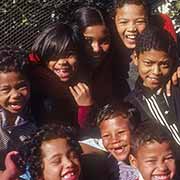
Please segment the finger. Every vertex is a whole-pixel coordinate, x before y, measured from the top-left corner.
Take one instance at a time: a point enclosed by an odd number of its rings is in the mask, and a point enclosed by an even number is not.
[[[172,76],[172,81],[173,85],[177,85],[178,81],[177,72],[174,72]]]
[[[82,91],[80,87],[77,85],[73,87],[74,91],[76,91],[76,94],[79,95],[80,95]]]
[[[85,93],[88,89],[87,88],[84,84],[85,83],[78,83],[77,85],[81,91],[81,92]]]
[[[83,83],[80,84],[85,88],[83,89],[87,89],[85,90],[89,91],[89,88],[87,84]]]
[[[74,97],[76,97],[78,95],[74,89],[72,89],[74,88],[70,86],[69,89],[71,93],[73,96]]]
[[[16,151],[12,151],[8,153],[6,157],[6,159],[11,159],[13,157],[17,156],[19,153]]]
[[[172,85],[171,80],[169,80],[166,85],[166,92],[167,96],[171,96],[171,87]]]

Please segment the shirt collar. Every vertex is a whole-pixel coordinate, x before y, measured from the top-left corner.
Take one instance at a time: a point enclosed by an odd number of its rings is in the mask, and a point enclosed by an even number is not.
[[[24,124],[28,122],[22,117],[24,116],[19,115],[18,114],[14,123],[14,125],[10,126],[9,127],[7,121],[6,112],[2,109],[0,109],[0,122],[1,120],[0,124],[1,122],[1,127],[4,128],[11,128],[23,125]]]

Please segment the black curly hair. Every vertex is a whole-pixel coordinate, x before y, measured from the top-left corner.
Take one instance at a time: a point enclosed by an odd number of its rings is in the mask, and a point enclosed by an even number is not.
[[[41,146],[43,142],[51,140],[60,138],[64,138],[67,139],[68,143],[72,149],[76,152],[80,160],[80,158],[82,151],[80,146],[76,138],[74,130],[69,126],[66,126],[62,124],[59,125],[55,124],[49,124],[51,125],[46,125],[40,128],[35,134],[30,137],[25,141],[20,153],[23,158],[29,167],[29,171],[31,175],[32,179],[32,180],[36,180],[40,177],[42,177],[42,157]]]
[[[100,125],[103,121],[108,120],[114,118],[118,116],[121,116],[128,119],[130,123],[130,126],[131,130],[135,129],[138,124],[139,124],[140,120],[140,115],[138,111],[130,104],[126,102],[122,102],[120,103],[114,103],[108,104],[101,108],[98,114],[96,119],[97,123],[97,126],[101,126]]]
[[[177,62],[178,62],[178,56],[177,45],[176,43],[170,34],[165,30],[161,28],[159,28],[152,26],[148,26],[143,32],[137,36],[136,43],[135,51],[138,57],[140,55],[138,54],[145,52],[143,51],[148,51],[152,49],[156,50],[160,50],[166,52],[172,59],[174,63]]]
[[[147,16],[148,18],[150,14],[149,10],[150,11],[149,9],[147,0],[113,0],[112,13],[113,16],[117,15],[116,14],[116,10],[123,7],[125,4],[132,4],[139,5],[143,5],[144,8]]]
[[[19,72],[24,75],[28,75],[25,73],[27,73],[28,57],[27,52],[24,50],[20,48],[12,46],[4,46],[0,47],[0,72],[10,72],[14,71],[15,72]]]
[[[175,142],[170,133],[167,129],[166,127],[162,126],[159,124],[150,119],[147,119],[147,121],[145,121],[139,124],[138,128],[134,129],[136,130],[132,132],[131,141],[131,154],[135,155],[135,157],[137,152],[139,148],[139,147],[144,145],[147,143],[152,143],[156,141],[156,142],[161,143],[166,142],[170,144],[172,149],[174,153],[176,152],[175,147],[176,149],[176,145]]]

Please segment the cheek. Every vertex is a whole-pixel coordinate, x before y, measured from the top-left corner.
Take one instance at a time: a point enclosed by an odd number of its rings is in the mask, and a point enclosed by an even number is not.
[[[176,169],[175,160],[170,162],[167,164],[168,169],[171,171],[171,177],[173,178],[176,172]]]
[[[129,146],[130,144],[130,133],[126,133],[128,134],[125,134],[123,138],[128,144]]]
[[[49,62],[47,65],[48,68],[52,70],[53,70],[54,65],[55,67],[55,62]]]
[[[142,33],[146,27],[146,24],[141,24],[143,25],[138,25],[137,28],[138,33]]]
[[[25,90],[20,93],[24,96],[24,98],[29,99],[30,95],[30,88],[29,88]]]
[[[155,169],[156,168],[154,168],[150,166],[145,163],[141,162],[138,162],[137,167],[141,173],[144,178],[144,179],[149,180],[151,180],[151,177]]]
[[[45,164],[43,172],[44,179],[50,180],[53,179],[58,179],[56,178],[60,176],[62,171],[62,167],[60,165],[54,166],[53,166],[49,164]]]
[[[107,150],[110,143],[108,142],[110,141],[106,139],[102,139],[104,147],[105,147]]]
[[[116,27],[120,37],[124,36],[123,35],[123,31],[125,30],[125,27],[124,26],[116,25]]]

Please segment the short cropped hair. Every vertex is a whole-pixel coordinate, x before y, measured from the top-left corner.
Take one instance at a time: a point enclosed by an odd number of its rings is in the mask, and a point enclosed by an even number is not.
[[[122,8],[125,4],[132,4],[139,5],[143,5],[144,8],[148,18],[149,16],[149,9],[148,4],[146,0],[113,0],[112,15],[116,16],[114,15],[116,15],[116,11],[118,8]]]
[[[137,55],[137,56],[145,51],[149,51],[152,49],[157,50],[161,50],[165,52],[166,52],[176,63],[178,58],[177,45],[173,38],[172,37],[167,31],[160,28],[157,28],[153,26],[149,26],[141,33],[137,36],[136,43],[135,51]]]
[[[68,143],[72,149],[76,152],[79,158],[82,152],[81,148],[76,138],[75,139],[75,134],[72,128],[68,126],[62,125],[50,124],[52,125],[46,125],[40,128],[35,134],[30,137],[24,142],[24,146],[22,148],[21,154],[25,160],[29,167],[29,171],[31,175],[32,179],[36,180],[40,177],[42,176],[42,157],[41,146],[43,142],[52,140],[54,139],[63,138],[67,139]]]
[[[135,129],[136,127],[140,122],[140,116],[138,111],[128,103],[124,102],[120,103],[114,103],[108,104],[101,108],[97,116],[96,120],[97,126],[101,126],[99,125],[104,121],[106,121],[110,119],[114,118],[118,116],[121,116],[128,119],[130,123],[130,126],[131,130]]]
[[[168,132],[167,128],[157,123],[154,120],[148,119],[147,120],[139,124],[139,126],[132,132],[131,141],[131,155],[132,153],[135,157],[137,153],[139,148],[147,143],[152,143],[156,141],[156,142],[161,143],[166,142],[170,144],[173,150],[173,152],[175,152],[175,148],[176,146],[173,138],[169,131]]]
[[[20,48],[12,46],[3,46],[1,47],[0,48],[0,72],[17,72],[21,73],[25,75],[27,75],[26,72],[28,64],[28,55],[26,51]]]

